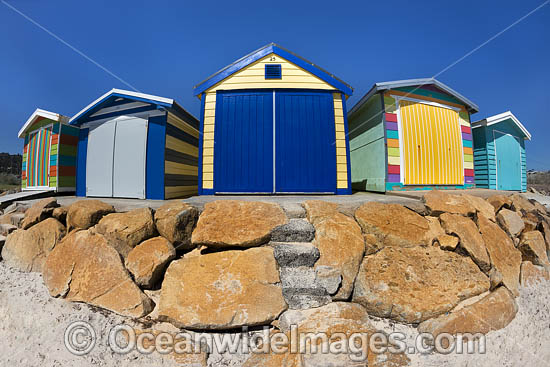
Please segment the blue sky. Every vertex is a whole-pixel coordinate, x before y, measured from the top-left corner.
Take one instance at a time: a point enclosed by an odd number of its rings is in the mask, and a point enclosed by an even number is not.
[[[504,1],[358,1],[354,2],[290,1],[189,2],[185,1],[69,1],[7,0],[11,4],[142,92],[173,98],[198,117],[200,105],[192,93],[193,86],[211,74],[240,57],[270,42],[276,42],[323,67],[353,86],[356,92],[348,101],[348,110],[375,82],[433,76],[452,63],[541,4],[544,0]],[[112,87],[130,89],[125,84],[105,72],[0,2],[0,100],[2,114],[0,118],[0,150],[14,153],[22,151],[22,141],[17,138],[17,132],[36,107],[71,116]],[[548,4],[437,78],[480,105],[480,112],[472,116],[473,121],[510,109],[532,133],[533,140],[527,143],[527,168],[550,169],[550,10]]]

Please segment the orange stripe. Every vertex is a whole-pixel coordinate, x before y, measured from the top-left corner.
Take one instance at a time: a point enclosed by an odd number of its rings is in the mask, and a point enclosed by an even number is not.
[[[399,148],[399,140],[397,139],[387,139],[387,145],[388,147]]]
[[[53,145],[58,144],[59,138],[59,134],[54,134],[56,135],[52,135],[51,140],[51,144]]]
[[[463,147],[464,153],[465,154],[473,155],[473,148],[469,147]]]

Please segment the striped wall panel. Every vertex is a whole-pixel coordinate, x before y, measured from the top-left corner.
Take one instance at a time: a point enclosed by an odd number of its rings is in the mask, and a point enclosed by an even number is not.
[[[343,109],[342,95],[339,93],[333,93],[334,107],[336,138],[336,153],[337,175],[337,189],[348,189],[348,171],[347,152],[345,127]]]
[[[471,187],[474,183],[474,157],[472,132],[469,119],[469,114],[465,111],[464,106],[449,98],[434,98],[435,96],[440,97],[437,93],[427,92],[416,90],[414,95],[407,91],[395,90],[383,94],[386,136],[387,156],[387,188],[394,189],[403,186],[402,181],[407,185],[426,185],[430,186],[447,185],[458,188]],[[429,162],[425,159],[433,160],[429,163],[433,167],[422,172],[423,177],[412,180],[407,179],[407,174],[401,178],[401,167],[403,160],[402,154],[412,148],[403,146],[400,137],[398,120],[402,125],[407,117],[403,107],[419,104],[417,103],[401,100],[402,105],[400,110],[394,95],[419,99],[459,108],[459,112],[431,105],[422,105],[425,115],[410,116],[412,124],[408,124],[408,133],[415,133],[415,128],[418,127],[431,132],[426,134],[421,142],[421,146],[431,147],[439,152],[422,158],[419,162]],[[453,150],[453,162],[450,167],[452,171],[434,176],[450,158],[442,159],[444,152],[440,152],[443,146],[451,146]],[[448,120],[454,120],[458,130],[452,132],[446,124],[438,123],[437,114],[444,113]],[[446,144],[437,143],[438,139],[443,139],[450,142]],[[403,172],[407,173],[407,167],[403,167]],[[422,174],[419,170],[416,174]],[[454,145],[448,144],[452,141]]]
[[[204,110],[203,134],[202,175],[202,188],[205,189],[212,190],[214,186],[213,176],[214,168],[214,133],[215,121],[216,99],[216,93],[205,93]]]
[[[198,193],[198,161],[199,131],[193,126],[169,111],[167,115],[166,132],[165,161],[165,172],[164,176],[165,188],[165,199],[194,195]]]

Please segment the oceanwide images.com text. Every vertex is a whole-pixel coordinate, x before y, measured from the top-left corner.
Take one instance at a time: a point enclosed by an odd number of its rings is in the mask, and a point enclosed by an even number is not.
[[[302,333],[296,325],[291,325],[287,333],[277,332],[267,326],[261,330],[250,331],[245,326],[240,333],[191,333],[186,332],[174,333],[137,330],[126,324],[113,326],[105,341],[115,353],[126,354],[135,351],[146,355],[155,352],[161,354],[186,354],[201,353],[201,351],[235,354],[305,354],[346,354],[354,362],[365,361],[369,353],[379,354],[388,353],[400,354],[429,353],[484,354],[486,350],[486,340],[483,334],[472,334],[468,333],[456,334],[441,333],[436,336],[428,333],[421,333],[412,341],[407,340],[407,336],[402,332],[384,333],[380,332],[370,333],[342,333],[334,332],[329,335],[325,333]],[[65,345],[70,352],[77,355],[84,355],[90,353],[98,341],[95,331],[90,325],[82,321],[78,321],[69,325],[65,332]]]

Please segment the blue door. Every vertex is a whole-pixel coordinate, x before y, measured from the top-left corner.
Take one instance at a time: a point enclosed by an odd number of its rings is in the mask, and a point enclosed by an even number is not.
[[[494,131],[497,169],[497,188],[500,190],[521,190],[521,167],[520,144],[517,138],[509,134],[506,134]]]
[[[214,159],[214,190],[218,193],[273,193],[273,91],[265,92],[218,92],[216,99],[216,113]]]
[[[276,140],[275,156],[276,160],[276,178],[275,182],[276,192],[283,193],[336,193],[336,153],[334,111],[333,98],[331,92],[298,91],[276,91]]]

